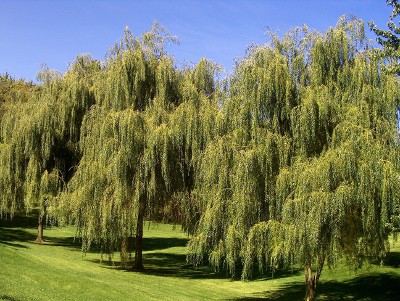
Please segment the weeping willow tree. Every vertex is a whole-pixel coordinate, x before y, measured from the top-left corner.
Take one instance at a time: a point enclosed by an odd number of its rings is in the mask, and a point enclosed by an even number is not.
[[[201,155],[199,172],[195,176],[195,192],[197,205],[201,212],[200,219],[188,247],[188,260],[199,265],[206,259],[217,269],[225,267],[233,276],[239,266],[243,279],[250,278],[255,264],[260,271],[299,265],[305,270],[306,300],[314,300],[318,282],[324,266],[334,267],[339,258],[346,257],[349,265],[357,268],[366,260],[382,258],[388,250],[388,234],[398,229],[399,183],[397,110],[400,98],[398,79],[381,71],[382,64],[363,50],[364,34],[362,22],[356,18],[342,17],[336,26],[321,34],[303,27],[295,29],[280,40],[273,35],[271,45],[251,47],[243,60],[238,63],[229,83],[229,92],[221,107],[224,126],[219,135],[207,145]]]
[[[0,200],[1,216],[12,218],[16,210],[24,210],[28,213],[35,209],[39,212],[37,242],[43,242],[43,225],[47,212],[48,205],[53,202],[73,173],[73,166],[77,163],[78,155],[74,146],[78,141],[80,135],[79,131],[84,112],[90,107],[93,99],[89,90],[90,84],[87,79],[81,78],[75,69],[79,66],[85,65],[83,57],[79,57],[66,74],[62,76],[46,68],[37,75],[42,82],[34,91],[10,104],[1,119],[0,184],[1,193]],[[91,59],[87,59],[88,64],[96,65]]]
[[[2,169],[0,178],[2,190],[2,213],[12,216],[16,209],[24,209],[28,212],[37,207],[41,207],[39,215],[39,224],[37,241],[42,243],[43,239],[42,225],[45,205],[45,199],[40,196],[41,190],[48,191],[47,187],[41,187],[42,177],[46,162],[50,155],[50,149],[49,145],[53,143],[53,139],[52,130],[54,126],[50,119],[44,120],[41,118],[45,115],[50,116],[54,114],[47,105],[39,109],[36,105],[38,102],[30,101],[23,105],[17,104],[11,109],[7,111],[2,120],[2,135],[4,139],[4,145],[1,152]],[[49,183],[48,179],[44,180],[44,185]],[[46,133],[41,130],[46,128]]]
[[[92,243],[100,245],[103,251],[111,256],[115,251],[119,251],[122,265],[127,267],[132,249],[131,237],[134,238],[135,259],[133,269],[143,269],[142,255],[143,227],[145,220],[159,220],[167,215],[175,221],[190,220],[189,214],[181,209],[180,202],[184,202],[193,185],[193,170],[192,153],[203,147],[206,142],[202,135],[209,132],[210,124],[203,130],[203,121],[199,116],[200,112],[212,110],[213,104],[203,108],[202,104],[213,102],[215,89],[214,78],[217,67],[213,63],[203,60],[194,68],[177,69],[172,58],[164,50],[165,44],[174,39],[159,25],[155,24],[152,30],[139,38],[134,37],[127,27],[123,39],[112,48],[96,81],[93,88],[96,104],[84,117],[80,132],[79,149],[82,156],[75,174],[68,186],[68,191],[61,197],[56,209],[57,215],[67,222],[75,223],[77,227],[77,234],[82,238],[84,251],[88,250]]]
[[[7,73],[0,76],[0,124],[5,123],[7,117],[10,113],[10,111],[15,110],[16,106],[22,105],[29,100],[33,92],[33,86],[28,87],[25,82],[15,80]],[[6,199],[8,184],[14,184],[7,180],[7,170],[4,161],[9,153],[10,149],[10,144],[7,138],[7,133],[3,127],[0,136],[0,155],[2,159],[0,178],[0,190],[1,208],[0,210],[2,219],[12,215],[15,210],[15,202]]]
[[[171,113],[170,122],[173,143],[176,148],[177,163],[174,165],[179,168],[174,179],[182,179],[181,189],[177,190],[173,198],[177,210],[175,220],[182,225],[183,230],[190,234],[192,234],[199,220],[199,207],[196,201],[195,182],[195,176],[201,169],[201,154],[205,149],[209,143],[215,139],[223,129],[222,116],[220,109],[221,101],[224,96],[216,79],[220,71],[220,67],[214,63],[203,58],[194,68],[186,68],[183,72],[183,78],[181,86],[182,103]]]

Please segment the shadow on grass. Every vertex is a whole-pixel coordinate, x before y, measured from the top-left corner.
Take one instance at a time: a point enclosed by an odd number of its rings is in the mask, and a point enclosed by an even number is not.
[[[30,214],[26,215],[27,214],[21,212],[17,212],[12,219],[8,217],[7,219],[0,219],[0,244],[8,245],[10,246],[22,248],[29,248],[25,245],[20,244],[20,242],[34,242],[36,239],[36,235],[28,230],[33,229],[37,230],[38,220],[38,214],[37,210],[33,210]],[[68,246],[73,244],[73,237],[64,239],[60,238],[47,237],[47,230],[51,229],[52,227],[48,225],[44,225],[44,237],[45,241],[44,245],[50,245],[54,244],[58,246]]]
[[[207,266],[203,266],[195,267],[192,265],[186,263],[186,255],[182,254],[162,253],[155,253],[143,254],[143,261],[145,269],[139,273],[143,274],[167,277],[176,277],[190,279],[219,279],[226,278],[229,276],[224,272],[215,272],[211,267]]]
[[[21,244],[21,242],[25,242],[32,241],[36,239],[36,235],[33,234],[25,230],[21,229],[10,228],[0,227],[0,244],[18,248],[29,248],[25,245]]]
[[[0,219],[0,227],[13,228],[37,228],[38,220],[38,212],[37,210],[33,210],[30,214],[26,214],[21,212],[16,212],[12,219],[8,217],[9,218],[6,218]]]
[[[131,272],[154,276],[167,277],[175,277],[189,279],[224,279],[230,277],[224,272],[216,272],[209,266],[203,266],[195,267],[192,265],[186,263],[186,256],[183,254],[161,253],[152,253],[148,254],[143,254],[143,258],[144,270],[137,271],[132,270],[133,261],[128,262],[128,268],[124,269],[125,272]],[[121,263],[118,261],[102,261],[96,259],[91,261],[102,265],[106,268],[111,268],[120,267]]]
[[[400,288],[399,284],[400,280],[400,275],[393,273],[375,273],[367,275],[359,276],[347,281],[340,282],[334,281],[321,282],[317,288],[317,300],[329,300],[333,301],[346,300],[357,300],[374,301],[372,300],[388,301],[399,300],[400,292]],[[278,300],[282,301],[303,300],[305,295],[305,287],[304,283],[295,283],[283,286],[278,290],[271,292],[264,292],[261,296],[259,295],[252,297],[240,298],[234,300]]]
[[[400,252],[389,252],[384,259],[384,263],[383,261],[384,266],[386,266],[394,268],[400,268]]]
[[[143,252],[149,251],[162,250],[174,247],[185,247],[188,239],[180,238],[170,238],[166,237],[160,238],[155,238],[152,237],[148,238],[143,238]],[[70,236],[71,237],[53,237],[49,238],[49,245],[55,246],[59,246],[69,248],[82,250],[82,243],[81,239]],[[101,247],[97,245],[93,244],[88,252],[89,253],[101,253]],[[134,251],[134,239],[130,237],[130,241],[129,244]]]
[[[148,275],[164,277],[174,277],[188,279],[229,279],[232,281],[241,281],[241,267],[238,266],[236,276],[231,276],[226,269],[222,269],[216,272],[210,265],[205,264],[200,266],[194,266],[191,264],[187,264],[185,254],[178,254],[162,252],[153,252],[149,253],[144,253],[143,258],[144,270],[134,271],[130,268],[133,264],[132,260],[127,264],[128,268],[123,270],[127,272],[133,272]],[[275,272],[273,278],[270,273],[264,274],[257,272],[253,273],[252,280],[263,280],[276,279],[295,276],[302,272],[299,270],[282,270]],[[121,268],[121,262],[96,259],[90,261],[103,265],[106,268]]]
[[[53,237],[48,238],[48,245],[58,247],[62,247],[72,249],[81,250],[82,246],[82,244],[81,240],[72,236],[64,237],[57,237],[51,236]],[[94,247],[93,249],[93,253],[101,252],[96,250],[98,249]],[[88,252],[92,254],[92,251]]]
[[[336,282],[332,281],[322,284],[320,290],[320,294],[326,296],[325,300],[343,300],[344,298],[356,300],[379,300],[384,301],[395,300],[399,300],[400,292],[400,275],[393,273],[374,273],[368,275],[357,277],[349,281],[343,282]]]
[[[145,270],[140,273],[168,277],[177,277],[193,279],[225,279],[229,278],[233,281],[241,281],[241,267],[238,265],[236,269],[237,271],[236,276],[231,276],[224,268],[217,272],[213,270],[213,268],[206,264],[201,266],[196,267],[190,264],[186,264],[186,255],[183,254],[157,253],[144,254],[144,260]],[[281,270],[274,273],[273,279],[276,279],[295,276],[300,272],[297,270],[292,271],[288,270]],[[253,274],[252,280],[265,280],[272,279],[271,273],[260,274],[257,270]]]
[[[27,215],[18,211],[11,220],[11,218],[6,218],[0,219],[0,244],[1,244],[17,248],[29,248],[25,245],[21,244],[21,242],[26,242],[35,240],[37,236],[22,228],[30,229],[29,228],[37,228],[37,217],[36,212],[32,212],[31,214]],[[6,297],[2,296],[0,297],[4,299]]]
[[[3,301],[17,301],[19,300],[15,298],[10,296],[4,295],[0,295],[0,300]]]
[[[185,247],[188,241],[189,240],[185,238],[181,238],[155,237],[144,237],[143,240],[143,251],[150,251],[161,250],[170,248],[175,247]]]
[[[196,267],[186,262],[186,255],[169,252],[164,250],[176,247],[184,248],[188,242],[188,238],[148,237],[143,237],[143,263],[146,268],[142,271],[134,271],[142,274],[169,277],[176,277],[190,279],[224,279],[229,278],[236,281],[241,280],[241,266],[237,265],[237,275],[232,276],[223,269],[218,272],[214,271],[206,262],[202,265]],[[105,252],[102,259],[100,255],[102,249],[94,244],[88,253],[98,253],[100,258],[89,260],[106,268],[115,268],[121,267],[121,262],[115,259],[120,259],[117,251],[114,256],[110,258]],[[262,280],[275,279],[294,276],[298,274],[300,270],[282,270],[276,271],[272,277],[271,273],[261,274],[256,267],[253,273],[252,280]],[[48,245],[75,249],[76,250],[81,250],[81,244],[80,240],[69,237],[51,237]],[[134,247],[133,253],[128,266],[133,266]],[[130,246],[134,245],[134,239],[131,237]],[[127,268],[127,272],[132,271]]]

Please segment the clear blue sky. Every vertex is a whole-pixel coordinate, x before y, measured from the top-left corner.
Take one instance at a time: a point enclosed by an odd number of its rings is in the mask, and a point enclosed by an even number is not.
[[[73,61],[78,53],[90,53],[94,58],[102,60],[107,50],[123,36],[124,26],[128,25],[134,35],[138,36],[150,29],[155,20],[168,29],[171,34],[179,37],[180,45],[168,49],[179,63],[196,62],[203,56],[220,64],[229,71],[235,58],[243,56],[246,47],[252,43],[263,44],[267,40],[265,33],[267,27],[282,34],[292,27],[306,24],[323,32],[330,26],[334,26],[341,14],[352,14],[366,21],[374,20],[380,27],[385,27],[391,11],[384,0],[258,0],[227,0],[223,1],[165,0],[110,1],[102,0],[95,1],[75,0],[0,0],[0,73],[8,72],[15,77],[34,81],[42,63],[46,63],[50,68],[65,72],[69,62]]]

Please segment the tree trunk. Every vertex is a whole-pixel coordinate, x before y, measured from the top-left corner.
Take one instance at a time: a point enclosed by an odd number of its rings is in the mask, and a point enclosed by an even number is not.
[[[133,268],[135,270],[142,270],[144,269],[142,257],[143,239],[143,233],[144,213],[144,207],[143,203],[139,203],[139,208],[138,217],[136,230],[135,245],[135,262]]]
[[[305,270],[306,289],[306,293],[305,300],[308,301],[315,301],[317,283],[318,281],[316,275],[312,275],[312,271],[311,267],[306,267]]]
[[[316,298],[316,290],[319,279],[321,275],[325,260],[325,254],[323,254],[323,255],[319,257],[318,264],[315,275],[313,275],[311,265],[307,265],[305,268],[306,291],[305,301],[314,301]]]
[[[44,242],[43,233],[43,226],[46,213],[46,208],[45,199],[43,202],[41,211],[39,213],[38,222],[37,233],[37,237],[35,241],[38,243],[42,243]]]

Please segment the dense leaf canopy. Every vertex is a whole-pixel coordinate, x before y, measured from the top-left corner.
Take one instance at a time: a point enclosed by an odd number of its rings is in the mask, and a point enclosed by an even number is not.
[[[314,268],[319,274],[325,262],[333,266],[343,254],[355,267],[364,259],[384,256],[389,232],[398,226],[399,190],[398,161],[398,133],[396,112],[400,99],[398,79],[381,72],[377,61],[361,48],[364,42],[362,23],[356,19],[341,19],[337,26],[322,34],[304,28],[293,30],[280,41],[274,36],[272,44],[250,48],[248,54],[237,66],[230,80],[229,92],[222,109],[225,127],[218,138],[209,143],[202,154],[201,167],[196,176],[194,202],[198,202],[202,212],[199,224],[189,245],[189,260],[197,264],[202,263],[206,254],[209,262],[217,268],[226,266],[233,275],[239,262],[243,266],[242,277],[249,277],[255,262],[261,270],[296,264]]]
[[[220,66],[203,58],[195,65],[179,69],[164,47],[176,39],[158,24],[138,39],[126,27],[124,37],[108,53],[105,61],[100,62],[87,55],[79,55],[64,75],[45,68],[37,75],[42,84],[36,86],[12,80],[7,75],[0,77],[0,216],[12,216],[17,209],[30,211],[38,207],[44,215],[47,207],[58,223],[75,223],[85,251],[94,243],[101,245],[105,253],[120,251],[123,264],[129,260],[130,239],[136,235],[136,267],[141,267],[141,248],[144,220],[178,222],[192,236],[188,246],[188,261],[197,264],[207,261],[217,269],[226,267],[232,275],[239,273],[245,278],[250,278],[255,264],[261,271],[298,264],[305,268],[307,282],[315,287],[324,265],[333,266],[344,255],[351,266],[358,267],[365,259],[382,258],[388,250],[388,235],[399,230],[400,202],[398,107],[400,103],[399,79],[384,70],[388,59],[376,55],[365,40],[363,23],[357,18],[347,16],[322,34],[304,27],[293,29],[281,39],[272,34],[269,44],[251,46],[228,78],[219,81]]]

